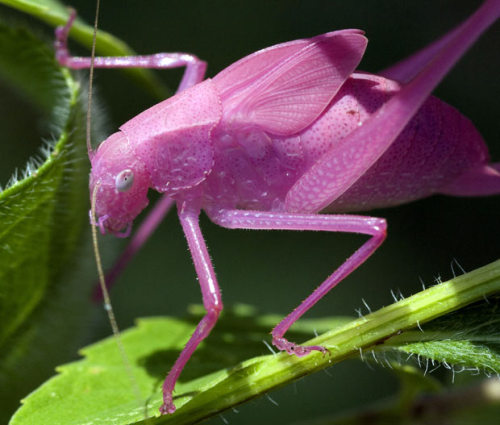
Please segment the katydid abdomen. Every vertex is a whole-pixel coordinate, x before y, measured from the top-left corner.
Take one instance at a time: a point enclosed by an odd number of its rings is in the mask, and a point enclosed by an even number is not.
[[[318,119],[304,130],[288,137],[279,137],[240,122],[233,125],[221,122],[212,133],[215,147],[215,165],[204,183],[205,202],[232,208],[280,211],[285,209],[285,196],[294,183],[328,151],[335,150],[352,131],[361,125],[391,97],[399,91],[400,85],[396,82],[372,74],[355,73],[346,82],[339,92]],[[391,206],[411,201],[438,193],[456,180],[470,169],[487,164],[489,157],[486,145],[474,125],[456,109],[434,97],[430,97],[424,104],[392,145],[351,188],[325,209],[332,212],[351,212]]]

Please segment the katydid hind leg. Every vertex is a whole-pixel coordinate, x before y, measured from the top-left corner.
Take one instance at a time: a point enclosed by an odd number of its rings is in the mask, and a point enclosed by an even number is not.
[[[272,330],[273,344],[280,349],[299,356],[305,355],[312,351],[326,352],[325,347],[315,346],[301,346],[285,339],[284,335],[291,326],[306,312],[342,280],[360,266],[366,259],[372,255],[385,239],[386,233],[386,220],[379,218],[350,215],[329,215],[282,213],[259,211],[225,210],[209,212],[210,219],[223,227],[235,229],[234,228],[264,230],[301,230],[356,233],[369,235],[371,237],[321,284],[294,310]]]
[[[440,50],[444,48],[463,30],[462,25],[459,25],[434,42],[386,69],[377,74],[395,80],[401,83],[406,83],[414,77],[429,63],[439,54]],[[498,17],[500,10],[500,4],[499,0],[490,0],[482,7],[487,8],[492,17]]]
[[[395,80],[401,83],[407,83],[421,71],[439,52],[443,48],[459,33],[461,27],[457,27],[434,42],[393,65],[383,70],[377,74],[389,79]]]
[[[204,306],[206,310],[206,314],[199,323],[168,374],[163,384],[163,403],[159,410],[163,414],[170,414],[176,412],[172,394],[176,383],[185,365],[201,342],[207,337],[216,323],[223,307],[220,291],[204,239],[199,226],[199,217],[200,209],[189,202],[178,201],[177,206],[179,218],[190,250],[201,289]]]
[[[500,13],[500,2],[496,0],[486,2],[468,19],[453,31],[454,36],[447,39],[448,43],[437,51],[435,57],[427,62],[418,74],[361,126],[347,136],[341,146],[328,152],[301,177],[288,192],[286,199],[286,209],[290,211],[314,213],[322,210],[342,195],[379,159],[395,140],[439,82],[488,26],[496,20]]]
[[[484,165],[482,164],[469,170],[457,179],[447,186],[441,189],[440,193],[453,196],[487,196],[500,194],[500,163],[492,163],[494,164]]]
[[[177,53],[161,53],[149,55],[126,56],[110,57],[94,57],[92,67],[97,68],[137,68],[168,69],[172,68],[185,67],[185,71],[177,91],[180,92],[200,82],[204,79],[207,64],[192,54],[175,52]],[[56,51],[56,58],[61,65],[74,69],[87,69],[91,67],[92,58],[88,57],[75,57],[70,55],[67,45],[69,32],[76,16],[76,12],[71,9],[69,18],[65,26],[57,27],[55,31],[55,40],[54,44]]]

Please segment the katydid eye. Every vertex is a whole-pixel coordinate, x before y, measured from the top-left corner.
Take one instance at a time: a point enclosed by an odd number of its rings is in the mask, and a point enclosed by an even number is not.
[[[125,169],[118,174],[115,179],[115,187],[118,192],[125,192],[129,190],[132,186],[133,185],[134,177],[133,171],[129,169]]]

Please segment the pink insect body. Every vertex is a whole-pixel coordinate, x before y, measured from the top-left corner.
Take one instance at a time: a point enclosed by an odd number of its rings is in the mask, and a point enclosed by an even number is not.
[[[162,413],[174,413],[172,392],[182,369],[198,345],[211,331],[222,308],[220,292],[198,221],[201,208],[217,224],[229,228],[341,231],[367,234],[370,238],[272,331],[274,346],[300,357],[314,351],[326,352],[325,347],[296,345],[283,337],[289,327],[325,294],[369,257],[385,239],[386,224],[384,219],[364,216],[317,214],[321,211],[340,212],[395,205],[438,193],[457,195],[484,195],[500,193],[500,164],[489,164],[486,145],[472,123],[454,108],[428,95],[452,66],[477,38],[500,15],[500,0],[488,0],[475,14],[446,36],[379,76],[355,71],[368,42],[360,30],[344,30],[273,46],[241,59],[211,79],[203,80],[205,64],[194,56],[179,53],[127,58],[95,58],[95,67],[137,66],[158,68],[187,67],[177,95],[150,108],[129,121],[100,145],[96,152],[89,152],[92,165],[90,188],[96,195],[95,207],[101,231],[120,235],[147,204],[147,192],[150,187],[165,195],[138,229],[129,247],[110,276],[112,280],[130,257],[153,231],[174,202],[191,252],[207,311],[164,382]],[[70,57],[65,46],[71,21],[57,31],[56,44],[59,62],[74,68],[89,67],[90,59]]]

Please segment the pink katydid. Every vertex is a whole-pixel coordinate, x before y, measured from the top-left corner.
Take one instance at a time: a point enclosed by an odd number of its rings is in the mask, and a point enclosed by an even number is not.
[[[88,147],[92,168],[90,187],[100,231],[123,236],[123,229],[130,229],[131,222],[147,204],[147,190],[153,188],[165,195],[140,227],[114,272],[113,277],[154,230],[171,206],[175,203],[201,286],[206,313],[164,381],[162,413],[174,413],[172,393],[181,371],[200,342],[210,333],[222,309],[220,292],[198,221],[199,211],[204,210],[212,221],[226,228],[309,230],[367,234],[370,238],[272,331],[273,343],[280,349],[301,357],[313,351],[326,352],[324,346],[303,347],[283,338],[290,326],[341,280],[363,263],[384,241],[387,222],[380,218],[351,215],[317,214],[322,211],[334,213],[395,205],[438,193],[461,196],[499,194],[500,190],[500,164],[488,164],[487,147],[471,122],[450,106],[428,95],[477,37],[500,15],[500,0],[488,0],[465,22],[433,44],[378,76],[355,71],[366,47],[366,39],[360,30],[343,30],[272,46],[241,59],[212,78],[204,80],[205,64],[194,56],[182,53],[120,58],[94,58],[94,66],[106,68],[127,67],[169,68],[187,67],[177,95],[154,106],[126,123],[94,152]],[[61,63],[73,68],[89,68],[91,59],[69,57],[65,40],[73,18],[56,32],[57,57]]]

